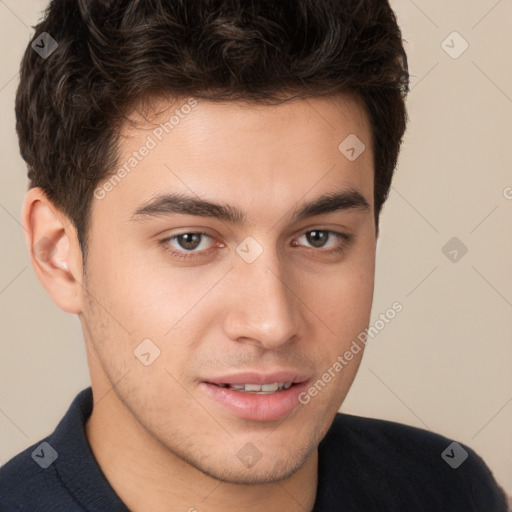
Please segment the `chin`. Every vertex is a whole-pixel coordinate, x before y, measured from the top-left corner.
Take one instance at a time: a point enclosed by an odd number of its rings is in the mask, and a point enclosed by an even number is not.
[[[221,467],[216,464],[211,466],[203,465],[195,468],[212,478],[227,483],[239,485],[255,485],[268,484],[288,479],[290,477],[300,469],[305,462],[307,457],[303,457],[292,461],[269,461],[265,463],[261,460],[253,467],[249,468],[244,468],[242,464],[237,462],[238,464],[225,465]]]
[[[237,452],[231,453],[231,450],[224,450],[219,453],[208,450],[209,455],[205,457],[195,457],[196,454],[183,454],[182,459],[188,464],[211,478],[228,483],[240,485],[254,485],[267,484],[288,479],[302,467],[316,450],[318,445],[316,437],[314,434],[310,439],[303,441],[299,447],[296,442],[290,443],[285,449],[277,450],[270,447],[265,447],[259,450],[250,442]]]

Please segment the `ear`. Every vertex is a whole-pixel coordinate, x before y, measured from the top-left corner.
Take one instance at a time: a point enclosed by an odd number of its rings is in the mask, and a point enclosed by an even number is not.
[[[22,210],[22,222],[29,251],[32,265],[40,281],[56,305],[66,312],[76,314],[80,313],[82,308],[82,288],[81,281],[83,273],[82,264],[82,255],[77,236],[76,230],[69,218],[52,203],[40,188],[36,187],[29,190],[25,197]]]

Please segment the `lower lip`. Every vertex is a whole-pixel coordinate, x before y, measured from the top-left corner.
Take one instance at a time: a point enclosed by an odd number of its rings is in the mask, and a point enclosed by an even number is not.
[[[307,386],[307,382],[292,385],[289,389],[273,393],[265,394],[248,393],[221,387],[210,383],[203,382],[199,385],[207,394],[231,413],[241,418],[256,421],[271,421],[280,419],[289,414],[300,405],[298,397],[301,392],[305,390]]]

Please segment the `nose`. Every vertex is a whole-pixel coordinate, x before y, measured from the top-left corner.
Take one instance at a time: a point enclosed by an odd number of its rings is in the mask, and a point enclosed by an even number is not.
[[[236,262],[230,277],[230,296],[226,304],[227,311],[224,317],[224,329],[227,336],[236,341],[258,345],[268,350],[275,350],[288,343],[294,339],[298,333],[300,313],[298,309],[300,302],[293,290],[293,280],[291,272],[282,269],[278,256],[266,250],[255,262],[247,263],[240,259]]]

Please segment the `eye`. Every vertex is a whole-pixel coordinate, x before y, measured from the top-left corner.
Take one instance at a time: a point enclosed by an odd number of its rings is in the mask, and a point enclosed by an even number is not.
[[[209,236],[203,233],[183,233],[185,234],[176,235],[170,238],[172,241],[176,241],[180,248],[190,251],[196,249],[202,245],[200,244],[206,240]]]
[[[305,233],[296,239],[301,245],[305,245],[309,244],[313,249],[324,249],[324,252],[341,252],[350,240],[350,236],[343,233],[340,233],[328,230],[310,230]]]
[[[193,260],[198,258],[211,256],[211,251],[215,249],[214,239],[208,234],[201,232],[185,232],[168,237],[158,242],[163,246],[165,250],[169,252],[173,258],[184,260]],[[343,252],[351,240],[351,236],[346,234],[328,230],[315,229],[308,231],[293,241],[291,245],[295,247],[300,246],[308,247],[313,250],[318,249],[316,252],[324,255],[335,254]],[[217,248],[221,248],[223,244],[216,243]]]
[[[206,252],[211,246],[213,239],[205,233],[199,232],[187,232],[185,233],[177,234],[160,241],[164,248],[172,253],[175,257],[182,258],[193,257],[199,254],[196,253]]]

